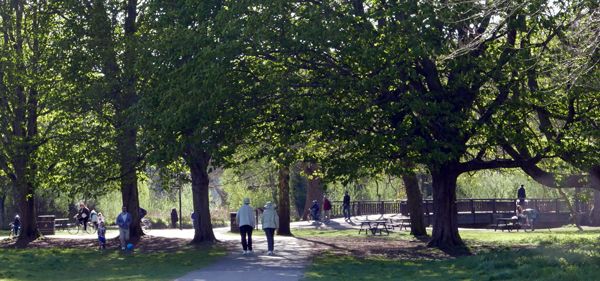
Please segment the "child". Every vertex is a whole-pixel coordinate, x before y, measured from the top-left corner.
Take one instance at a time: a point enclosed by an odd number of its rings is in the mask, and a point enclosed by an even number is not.
[[[15,217],[15,219],[13,223],[14,235],[19,235],[20,221],[20,216],[17,214]]]
[[[105,235],[106,233],[106,229],[103,222],[100,222],[98,229],[98,230],[99,250],[104,249],[106,249],[105,245],[106,243]]]
[[[99,224],[100,222],[104,223],[104,218],[102,214],[103,213],[98,213],[98,220]]]

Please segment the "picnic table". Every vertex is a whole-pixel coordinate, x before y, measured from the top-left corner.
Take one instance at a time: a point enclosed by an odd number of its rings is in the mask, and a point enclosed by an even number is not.
[[[392,231],[395,227],[399,227],[399,228],[401,231],[403,227],[405,230],[409,230],[406,228],[411,227],[411,222],[410,218],[397,218],[399,219],[394,219],[399,223],[394,224],[392,219],[390,219],[390,226],[392,227]]]
[[[364,230],[366,235],[370,230],[374,236],[378,230],[381,236],[384,229],[389,236],[389,231],[387,226],[388,222],[387,220],[364,220],[366,221],[361,221],[361,227],[359,230],[359,235]]]
[[[495,226],[495,231],[497,230],[500,225],[502,225],[501,230],[507,229],[509,232],[514,229],[516,229],[518,231],[520,228],[519,219],[517,218],[498,218],[497,221],[496,228]]]

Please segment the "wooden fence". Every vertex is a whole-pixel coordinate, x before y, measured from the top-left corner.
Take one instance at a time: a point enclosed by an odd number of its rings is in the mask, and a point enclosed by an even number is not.
[[[515,212],[517,199],[457,199],[457,209],[459,213],[510,213]],[[380,201],[351,201],[350,206],[351,216],[387,214],[401,214],[407,216],[409,215],[407,201],[405,200],[384,200]],[[564,213],[569,212],[566,202],[561,198],[532,198],[521,204],[523,209],[531,208],[536,210],[541,213]],[[332,201],[332,217],[343,216],[343,212],[342,201]],[[577,212],[589,212],[591,207],[588,203],[580,201],[575,201],[573,206]],[[425,214],[429,215],[433,213],[433,199],[423,199],[423,205]]]

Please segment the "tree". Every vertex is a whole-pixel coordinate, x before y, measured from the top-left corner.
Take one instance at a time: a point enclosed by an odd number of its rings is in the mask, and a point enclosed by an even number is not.
[[[557,58],[565,54],[559,38],[594,13],[579,3],[552,3],[548,1],[498,1],[482,3],[475,1],[353,1],[349,2],[315,1],[298,3],[258,1],[251,4],[245,3],[248,13],[244,19],[248,54],[263,60],[259,67],[246,64],[259,84],[277,85],[277,99],[302,106],[288,108],[288,114],[302,121],[303,130],[325,142],[334,142],[339,145],[318,162],[325,167],[329,178],[350,178],[363,169],[384,171],[399,176],[406,171],[405,164],[424,164],[429,170],[433,178],[434,226],[430,246],[451,247],[463,244],[458,233],[456,201],[456,180],[460,174],[477,170],[531,166],[552,155],[564,134],[558,134],[558,139],[539,139],[543,132],[531,129],[531,124],[542,121],[532,108],[551,108],[554,104],[548,103],[565,93],[563,87],[549,87],[551,81],[560,85],[566,80],[559,75]],[[517,159],[504,157],[499,146],[529,147],[533,153]],[[531,81],[530,76],[545,84],[544,91],[521,81]],[[576,119],[563,124],[561,131],[567,131],[581,123]],[[260,93],[256,95],[275,103],[272,92]],[[251,13],[259,8],[261,13]]]
[[[85,1],[57,0],[56,5],[61,17],[63,36],[60,41],[63,48],[62,60],[68,66],[62,74],[71,85],[77,98],[72,104],[71,111],[87,116],[91,133],[88,137],[80,136],[80,158],[86,161],[78,161],[76,172],[82,186],[108,185],[112,181],[119,181],[123,201],[134,222],[129,234],[134,238],[143,235],[139,222],[138,173],[142,166],[145,153],[139,151],[138,144],[139,124],[133,108],[139,101],[142,84],[136,65],[140,57],[139,40],[141,21],[139,4],[137,0],[118,1]]]
[[[0,65],[0,174],[9,179],[11,184],[18,192],[18,203],[21,220],[21,233],[18,241],[27,242],[33,240],[40,236],[37,226],[34,193],[48,179],[50,171],[57,165],[48,160],[56,158],[55,151],[47,147],[53,146],[63,133],[64,124],[69,124],[72,117],[63,113],[66,97],[62,95],[63,85],[60,81],[59,74],[60,65],[55,65],[56,59],[54,49],[58,34],[53,31],[56,26],[56,19],[48,2],[44,1],[0,1]]]

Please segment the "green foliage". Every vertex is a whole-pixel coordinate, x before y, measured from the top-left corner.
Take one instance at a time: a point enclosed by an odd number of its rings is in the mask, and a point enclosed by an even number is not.
[[[560,196],[555,188],[551,188],[543,186],[525,174],[520,170],[511,170],[506,169],[502,170],[481,171],[471,174],[464,174],[459,177],[457,183],[457,198],[516,198],[518,189],[522,183],[526,190],[526,194],[528,198],[559,198]]]
[[[117,280],[164,280],[177,278],[190,272],[209,265],[215,260],[227,253],[226,249],[218,246],[196,249],[188,246],[174,253],[166,253],[144,254],[136,252],[123,252],[116,250],[109,250],[101,252],[89,249],[62,249],[58,248],[50,249],[0,249],[0,260],[3,265],[3,269],[0,273],[0,279],[21,280],[58,280],[62,279]]]

